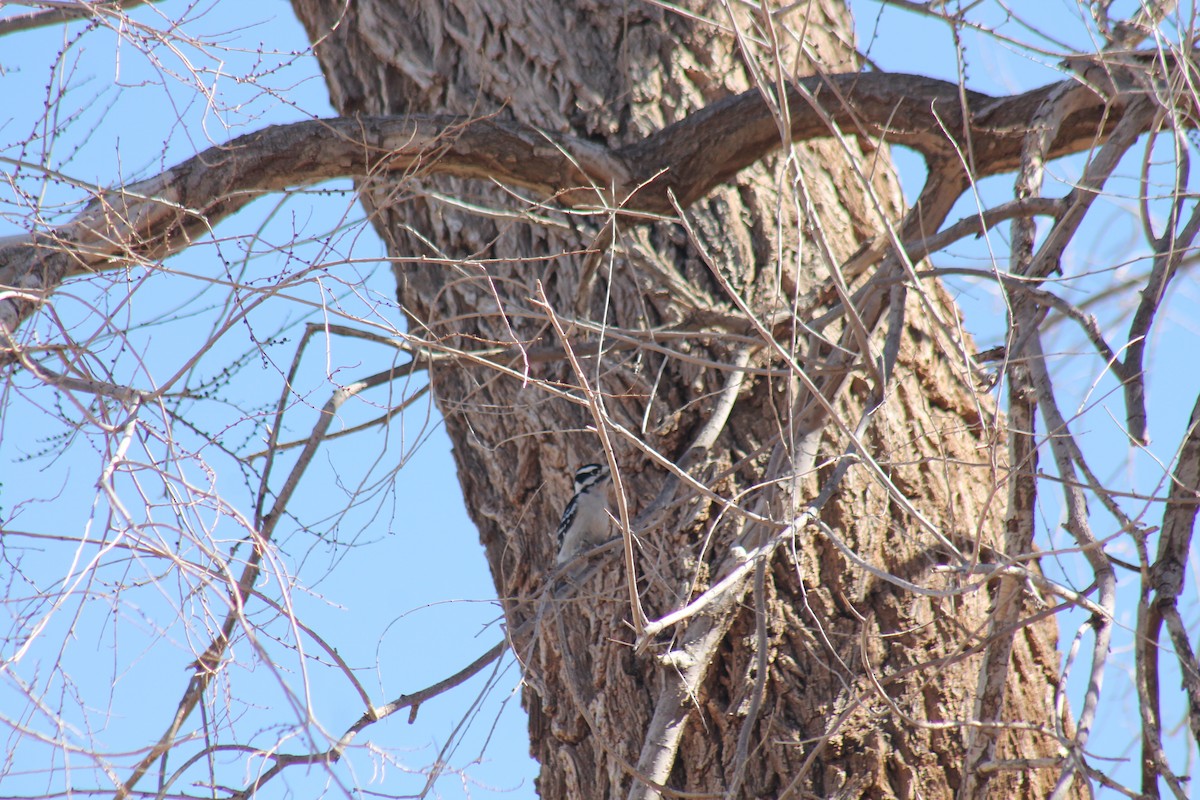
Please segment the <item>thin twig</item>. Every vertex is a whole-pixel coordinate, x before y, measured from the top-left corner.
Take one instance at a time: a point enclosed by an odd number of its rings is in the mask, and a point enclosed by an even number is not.
[[[413,722],[421,704],[465,682],[501,656],[508,647],[508,640],[502,640],[462,670],[414,693],[402,695],[390,702],[376,708],[369,707],[365,714],[345,731],[335,744],[325,751],[299,755],[278,753],[270,754],[274,763],[245,788],[231,795],[231,800],[246,800],[254,795],[286,768],[297,765],[332,765],[340,760],[349,746],[359,733],[374,724],[406,708],[410,709],[409,722]]]
[[[569,340],[548,300],[540,280],[537,284],[538,301],[559,338],[581,387],[594,421],[596,432],[607,458],[615,490],[624,549],[625,574],[633,626],[636,633],[640,636],[645,626],[647,618],[643,609],[637,587],[637,574],[634,556],[634,544],[626,491],[623,485],[613,446],[609,436],[610,420],[599,393],[599,386],[595,391],[591,388],[586,374],[570,346]]]

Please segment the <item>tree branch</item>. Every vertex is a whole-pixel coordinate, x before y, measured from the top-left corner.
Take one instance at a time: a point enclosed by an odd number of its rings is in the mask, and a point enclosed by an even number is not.
[[[10,16],[0,21],[0,35],[9,34],[78,20],[104,16],[120,16],[121,11],[161,0],[114,0],[110,2],[79,2],[61,3],[61,7]]]
[[[0,337],[11,337],[13,331],[65,277],[139,261],[153,263],[183,249],[258,196],[336,178],[429,173],[496,181],[572,207],[620,208],[626,212],[670,213],[674,198],[685,208],[781,145],[776,120],[758,91],[752,90],[715,103],[635,143],[615,151],[579,138],[548,134],[528,126],[495,118],[475,119],[441,115],[341,118],[274,126],[212,148],[157,175],[122,188],[101,191],[75,218],[60,226],[0,241],[0,319]],[[792,142],[832,135],[827,123],[918,150],[932,163],[951,159],[970,144],[976,179],[1013,169],[1019,162],[1024,127],[1045,99],[1075,82],[1063,82],[1002,99],[962,90],[956,84],[920,76],[884,72],[807,77],[787,92]],[[1062,121],[1045,154],[1049,159],[1084,150],[1106,139],[1114,122],[1107,113],[1108,101],[1092,93],[1081,97]]]

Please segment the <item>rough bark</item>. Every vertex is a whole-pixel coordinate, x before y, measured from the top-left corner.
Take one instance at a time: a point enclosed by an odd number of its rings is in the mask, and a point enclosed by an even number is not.
[[[920,295],[903,292],[899,261],[873,275],[853,275],[857,314],[825,321],[818,337],[790,324],[755,339],[749,317],[815,322],[840,300],[833,269],[903,213],[885,152],[867,140],[830,138],[792,147],[795,171],[778,158],[747,170],[688,209],[687,224],[564,214],[552,205],[535,209],[505,188],[451,177],[364,182],[363,198],[390,250],[411,332],[447,347],[594,345],[608,331],[637,338],[643,346],[558,362],[514,362],[510,373],[464,362],[436,366],[430,376],[453,443],[460,478],[525,670],[533,752],[543,766],[537,789],[543,797],[639,797],[658,790],[757,797],[951,797],[960,789],[983,644],[987,635],[1013,635],[1003,719],[1026,724],[1000,733],[997,759],[1056,757],[1052,718],[1057,659],[1053,621],[1028,623],[1037,608],[1024,598],[1017,631],[992,631],[989,586],[959,570],[938,568],[1004,549],[1002,436],[990,398],[976,391],[952,306],[934,284]],[[687,3],[694,16],[638,2],[427,0],[407,3],[294,1],[322,62],[335,106],[341,114],[493,114],[618,147],[754,83],[748,64],[775,68],[761,41],[779,35],[779,69],[850,71],[856,67],[848,15],[835,1],[804,4],[766,24],[751,14],[731,20],[719,4]],[[551,535],[577,464],[606,457],[593,426],[604,422],[632,527],[640,604],[653,621],[703,596],[714,601],[639,641],[620,547],[611,547],[555,579]],[[989,788],[996,796],[1043,797],[1059,771],[1028,768],[995,773]],[[927,591],[916,592],[863,567],[862,561]],[[692,481],[678,481],[655,454],[683,469]],[[784,34],[803,29],[803,49]],[[740,44],[730,27],[752,33]],[[725,425],[708,424],[729,407]]]

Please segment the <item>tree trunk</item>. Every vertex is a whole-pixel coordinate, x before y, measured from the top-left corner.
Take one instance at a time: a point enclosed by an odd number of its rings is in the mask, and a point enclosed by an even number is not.
[[[363,184],[364,203],[389,247],[410,332],[440,352],[513,348],[505,369],[467,358],[437,360],[430,377],[451,438],[468,509],[477,524],[524,674],[534,756],[543,764],[537,788],[544,798],[652,797],[663,785],[676,792],[756,797],[950,797],[965,789],[967,748],[989,760],[1056,757],[1053,699],[1058,673],[1053,621],[1028,623],[1036,604],[956,567],[955,552],[986,562],[1005,547],[1003,433],[990,396],[976,391],[954,309],[936,284],[908,294],[898,263],[892,276],[845,274],[851,285],[838,290],[834,270],[903,212],[885,149],[852,135],[796,144],[685,210],[686,223],[573,213],[486,183],[420,176]],[[634,0],[416,0],[412,2],[296,0],[340,113],[499,115],[615,147],[628,144],[720,98],[783,75],[857,70],[848,13],[836,2],[805,4],[769,18],[696,0],[668,9]],[[612,455],[634,544],[610,546],[554,577],[553,532],[576,466]],[[989,636],[1012,638],[999,720],[1024,726],[980,727],[982,650]],[[1059,770],[1028,767],[973,775],[972,791],[1044,798]],[[704,598],[674,625],[653,626],[645,636],[626,587],[631,562],[644,615],[653,621]],[[1002,599],[1017,629],[988,628]],[[857,316],[826,314],[855,290]]]

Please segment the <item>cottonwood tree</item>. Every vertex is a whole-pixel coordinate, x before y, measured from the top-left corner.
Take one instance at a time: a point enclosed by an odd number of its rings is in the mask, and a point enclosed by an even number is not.
[[[1061,380],[1053,342],[1085,342],[1068,360],[1120,396],[1122,419],[1108,427],[1107,446],[1148,453],[1147,366],[1171,280],[1185,268],[1200,220],[1190,187],[1190,139],[1196,112],[1190,21],[1157,4],[1118,20],[1104,3],[1089,6],[1096,51],[1067,58],[1061,80],[1013,96],[989,97],[959,83],[868,69],[856,49],[848,10],[843,5],[503,1],[294,2],[340,116],[277,127],[226,141],[150,178],[100,191],[67,220],[31,205],[24,234],[4,241],[0,256],[8,401],[40,384],[61,392],[62,415],[105,442],[99,487],[109,513],[82,579],[118,555],[145,563],[159,590],[208,611],[188,628],[193,661],[175,707],[138,710],[161,718],[163,734],[131,754],[87,754],[109,786],[56,784],[96,794],[245,797],[316,769],[346,795],[364,778],[339,766],[387,717],[416,707],[509,650],[518,664],[541,797],[1068,797],[1106,789],[1136,797],[1188,793],[1170,727],[1200,725],[1200,682],[1183,593],[1200,477],[1199,404],[1160,456],[1152,491],[1095,467],[1094,442],[1078,435],[1077,392]],[[349,314],[330,302],[299,343],[353,335],[398,349],[401,362],[337,386],[284,478],[256,446],[226,446],[247,481],[244,492],[193,485],[171,472],[174,460],[208,458],[171,443],[197,433],[178,397],[222,388],[201,378],[115,382],[55,314],[56,291],[117,273],[171,282],[170,260],[256,197],[351,176],[396,280],[396,319]],[[349,398],[422,372],[452,440],[460,482],[504,611],[504,640],[462,673],[417,695],[375,697],[358,683],[330,636],[292,614],[282,562],[298,484]],[[353,682],[362,706],[243,736],[221,713],[238,663],[270,663],[280,648]],[[613,540],[558,569],[550,536],[578,463],[603,461],[613,472]],[[939,275],[942,251],[970,237],[987,237],[990,260],[969,272],[1002,297],[1006,326],[994,349],[979,353]],[[1141,772],[1121,778],[1090,748],[1116,635],[1128,643],[1141,738],[1128,753]],[[1140,252],[1069,257],[1096,206],[1130,164],[1140,179],[1128,193],[1145,228]],[[222,272],[226,328],[247,319],[246,305],[287,301],[291,286],[340,268],[332,256],[269,283]],[[313,398],[294,395],[285,369],[260,423],[269,453],[283,452],[281,427]],[[904,207],[887,146],[920,152],[928,170],[915,204]],[[955,202],[992,175],[1011,175],[1010,197],[954,219]],[[22,665],[43,629],[21,622],[6,655],[7,679],[37,685]],[[129,511],[126,491],[140,474],[157,474],[161,508]],[[219,537],[180,523],[173,543],[161,531],[200,509],[239,531]],[[969,11],[896,3],[964,32],[977,24]],[[1070,155],[1086,154],[1069,188],[1057,194],[1046,178]],[[94,4],[66,11],[113,26],[120,4]],[[75,584],[37,594],[44,618],[63,604]],[[1059,617],[1079,626],[1063,658],[1057,646]],[[1115,297],[1128,304],[1104,325],[1091,312]],[[1085,675],[1085,688],[1067,702],[1069,672]],[[128,456],[130,444],[163,456],[150,464]],[[303,705],[302,682],[278,675]],[[7,524],[7,558],[23,535]],[[37,737],[27,718],[12,735]],[[1164,694],[1185,711],[1164,714]]]

